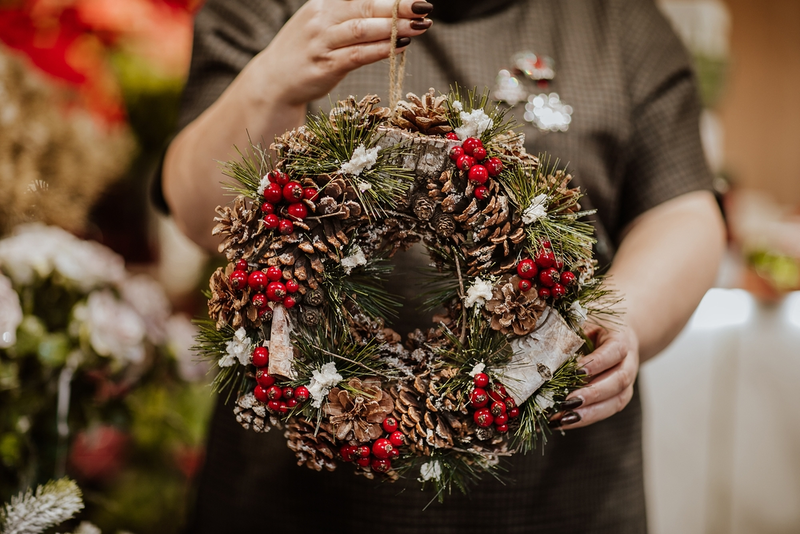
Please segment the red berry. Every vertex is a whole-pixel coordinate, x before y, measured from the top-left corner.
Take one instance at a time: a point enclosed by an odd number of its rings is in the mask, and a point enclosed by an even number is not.
[[[371,461],[368,455],[367,457],[365,457],[359,458],[355,460],[355,463],[363,467],[367,467],[369,466]]]
[[[555,283],[551,289],[551,292],[554,299],[560,299],[566,295],[566,289],[563,285],[559,283]]]
[[[361,445],[363,446],[358,446],[354,455],[355,457],[360,458],[369,458],[371,451],[370,447],[367,445]]]
[[[283,274],[282,270],[276,266],[270,266],[266,272],[266,276],[269,281],[278,281],[282,278]]]
[[[508,420],[508,415],[504,413],[499,415],[495,417],[494,424],[497,425],[502,425],[507,424]]]
[[[310,200],[315,200],[318,194],[318,190],[316,188],[312,187],[307,187],[303,189],[303,198]]]
[[[451,131],[446,134],[446,138],[452,140],[459,140],[458,136],[455,132]]]
[[[235,265],[235,269],[238,270],[243,271],[247,271],[249,267],[248,262],[244,259],[240,259],[236,261]]]
[[[470,395],[470,402],[472,407],[477,408],[481,408],[487,405],[489,401],[489,397],[486,391],[482,388],[475,387],[472,391]]]
[[[277,173],[276,175],[275,171],[270,171],[267,175],[267,177],[270,183],[276,183],[277,177]]]
[[[513,397],[508,396],[504,400],[504,401],[508,410],[510,410],[517,407],[516,402]]]
[[[278,407],[278,411],[281,413],[287,413],[288,411],[288,406],[286,402],[284,400],[280,400],[279,403]]]
[[[464,153],[470,156],[473,156],[474,150],[476,147],[483,146],[482,142],[476,138],[470,137],[465,140],[462,144],[464,151]]]
[[[393,447],[391,443],[388,439],[382,438],[378,438],[373,444],[372,449],[372,453],[376,458],[380,459],[384,459],[388,458],[390,454]]]
[[[539,252],[536,256],[535,261],[537,266],[541,268],[545,268],[552,267],[555,263],[555,255],[550,249],[546,249]]]
[[[464,152],[463,148],[460,146],[455,146],[450,149],[449,156],[451,160],[457,162],[461,157],[465,155]]]
[[[273,314],[273,313],[272,309],[268,306],[258,309],[258,317],[268,322],[272,320]]]
[[[283,190],[281,186],[276,183],[270,183],[265,189],[263,194],[265,199],[267,203],[277,204],[283,200]]]
[[[532,285],[530,281],[525,279],[521,279],[519,282],[518,287],[520,291],[525,292],[529,291],[531,289]]]
[[[285,308],[289,309],[295,306],[296,305],[296,301],[294,297],[290,296],[285,296],[282,302],[282,303]]]
[[[484,388],[488,386],[489,382],[489,378],[487,374],[483,373],[476,373],[473,378],[474,385],[478,388]]]
[[[390,434],[389,440],[394,447],[399,447],[405,445],[405,435],[400,431],[395,431]]]
[[[290,203],[296,203],[301,201],[303,197],[303,189],[301,184],[297,182],[291,181],[284,185],[282,192],[284,199]]]
[[[501,433],[505,433],[508,432],[509,428],[507,424],[501,424],[503,425],[498,425],[496,426],[496,430]]]
[[[272,214],[275,213],[275,205],[271,203],[267,202],[263,202],[261,206],[261,210],[264,215]]]
[[[476,164],[476,160],[472,157],[465,154],[459,157],[456,164],[459,169],[463,171],[467,171]]]
[[[540,243],[543,248],[545,248],[550,249],[552,246],[550,241],[549,240],[545,240]]]
[[[296,399],[292,398],[287,401],[287,405],[290,409],[296,407],[299,403]]]
[[[266,228],[271,230],[279,228],[280,218],[275,214],[269,214],[264,217],[264,223]]]
[[[501,395],[504,400],[508,395],[507,391],[503,384],[499,383],[497,383],[494,387],[495,390]]]
[[[398,427],[398,423],[395,418],[390,416],[385,419],[382,424],[384,431],[391,434],[396,431]]]
[[[282,187],[286,185],[290,181],[289,175],[279,170],[275,170],[269,173],[269,178],[270,182],[276,183],[278,185]]]
[[[255,293],[251,298],[251,303],[259,309],[265,308],[268,304],[268,300],[266,296],[262,293]]]
[[[283,235],[287,235],[292,233],[294,229],[293,223],[287,219],[281,219],[279,223],[279,232]]]
[[[291,217],[301,220],[305,219],[308,215],[308,210],[306,205],[301,202],[299,202],[290,205],[287,209],[287,214]]]
[[[526,279],[530,279],[537,275],[538,270],[535,263],[529,257],[520,261],[517,265],[517,273],[521,278]]]
[[[339,450],[340,454],[344,462],[349,462],[353,461],[353,454],[355,450],[355,447],[350,445],[343,445]]]
[[[549,288],[543,287],[538,290],[538,297],[542,300],[546,300],[550,298],[551,296],[551,292]]]
[[[478,185],[474,190],[473,193],[475,197],[479,200],[483,200],[489,196],[489,190],[486,186],[482,185]]]
[[[292,293],[296,293],[299,289],[299,285],[297,281],[293,279],[289,279],[291,280],[288,280],[284,283],[286,288],[287,292]]]
[[[282,300],[286,295],[286,289],[284,285],[280,282],[271,282],[267,287],[266,294],[267,298],[271,301],[277,302]]]
[[[473,149],[472,157],[473,156],[476,160],[481,161],[483,161],[486,157],[487,153],[485,148],[482,146],[478,146]]]
[[[306,401],[310,398],[310,394],[306,386],[298,386],[294,392],[294,397],[297,401],[302,403]]]
[[[269,400],[267,403],[267,407],[270,411],[274,412],[278,412],[280,407],[280,401],[276,400]]]
[[[247,284],[249,279],[248,275],[245,271],[241,270],[234,270],[231,274],[229,279],[231,286],[235,289],[240,289],[244,288]]]
[[[486,167],[488,172],[491,177],[496,177],[502,172],[503,168],[503,163],[499,158],[495,157],[491,157],[484,162],[484,166]]]
[[[556,259],[553,266],[558,270],[560,271],[563,270],[564,266],[564,265],[563,261],[558,258],[556,258]]]
[[[396,458],[400,456],[400,452],[397,448],[393,448],[391,452],[390,453],[390,459],[392,459]]]
[[[267,389],[261,386],[262,385],[257,385],[254,390],[254,395],[259,402],[266,403],[268,402]]]
[[[256,380],[258,384],[264,388],[269,388],[275,384],[275,378],[269,374],[267,368],[259,368],[256,372]]]
[[[508,417],[513,419],[519,416],[519,407],[515,407],[508,410],[507,413]]]
[[[551,267],[544,270],[539,273],[539,282],[546,287],[552,288],[556,283],[559,278],[559,274],[557,270]]]
[[[565,286],[569,286],[576,282],[576,275],[570,271],[561,272],[560,279],[561,284]]]
[[[268,366],[269,360],[269,352],[267,347],[260,346],[254,349],[252,356],[252,360],[254,365],[259,368]]]
[[[506,412],[506,404],[501,401],[494,401],[491,406],[490,410],[492,415],[496,417],[500,415],[504,415]]]
[[[282,392],[283,398],[288,400],[293,398],[294,396],[294,389],[289,386],[282,388]]]
[[[371,461],[370,465],[373,471],[380,473],[384,473],[388,472],[391,468],[391,464],[387,454],[387,458],[376,458]]]
[[[282,397],[282,389],[276,385],[268,387],[266,392],[269,400],[280,400]]]
[[[485,428],[491,426],[493,422],[494,418],[492,414],[488,408],[481,408],[476,410],[473,417],[476,424],[480,427]]]
[[[484,184],[488,179],[488,172],[483,165],[476,164],[470,168],[468,172],[468,176],[469,180],[480,184]]]
[[[493,389],[488,392],[489,397],[492,402],[503,402],[504,398],[505,398],[500,392],[495,389]]]
[[[253,291],[262,291],[268,283],[268,279],[266,273],[259,270],[251,272],[248,278],[248,284]]]

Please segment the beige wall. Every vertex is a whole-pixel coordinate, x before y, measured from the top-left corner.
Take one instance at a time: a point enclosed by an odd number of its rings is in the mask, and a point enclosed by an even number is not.
[[[777,199],[800,206],[800,0],[724,0],[730,11],[732,24],[731,43],[731,66],[727,88],[719,109],[725,133],[725,150],[726,168],[736,184],[768,191]]]

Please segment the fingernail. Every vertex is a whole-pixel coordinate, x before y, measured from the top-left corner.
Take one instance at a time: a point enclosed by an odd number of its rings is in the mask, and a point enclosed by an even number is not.
[[[580,376],[588,375],[588,371],[585,367],[581,367],[576,370],[576,374]]]
[[[410,24],[411,29],[416,30],[423,30],[427,29],[431,26],[432,22],[430,19],[422,18],[417,19],[413,19]]]
[[[401,48],[407,46],[411,43],[411,38],[409,37],[401,37],[396,40],[396,46],[397,48]]]
[[[566,400],[561,404],[560,408],[563,410],[572,410],[579,407],[584,403],[584,399],[580,397],[573,397]]]
[[[573,412],[568,412],[561,418],[560,422],[562,426],[572,424],[579,422],[581,418],[580,414]]]
[[[553,429],[556,429],[560,427],[562,423],[560,419],[555,419],[557,420],[552,420],[548,422],[548,426]]]
[[[412,4],[411,8],[413,13],[420,15],[425,15],[429,13],[433,10],[433,6],[431,3],[423,1],[419,1]]]

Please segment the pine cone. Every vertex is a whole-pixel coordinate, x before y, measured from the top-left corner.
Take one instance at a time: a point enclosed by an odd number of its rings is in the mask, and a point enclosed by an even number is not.
[[[390,121],[394,125],[410,131],[420,132],[427,135],[441,135],[453,130],[447,119],[446,96],[442,95],[437,97],[432,87],[427,93],[423,94],[421,99],[411,92],[406,95],[407,101],[399,101],[396,110]]]
[[[213,236],[221,235],[225,237],[218,246],[218,252],[225,254],[229,261],[239,258],[249,259],[257,245],[253,241],[263,242],[266,238],[265,228],[260,219],[258,210],[251,206],[248,206],[245,197],[240,195],[236,197],[232,206],[217,207],[216,211],[219,216],[214,218],[217,223],[211,232]]]
[[[304,419],[292,418],[286,425],[285,435],[288,447],[294,452],[297,458],[297,465],[309,467],[319,472],[324,468],[330,471],[335,470],[337,464],[335,460],[337,448],[334,444],[334,440],[327,424],[322,424],[317,432],[315,424]]]
[[[250,303],[251,291],[249,287],[242,289],[234,289],[230,284],[230,275],[234,268],[233,264],[229,264],[224,271],[220,266],[212,275],[210,282],[211,297],[208,302],[209,317],[215,322],[216,329],[219,330],[228,325],[235,329],[245,325],[245,322],[254,326],[261,326],[261,320],[258,316],[258,309]]]
[[[391,109],[384,107],[377,107],[381,99],[375,95],[367,95],[358,102],[356,102],[355,97],[351,96],[346,100],[338,101],[329,114],[329,119],[331,123],[336,124],[337,118],[342,117],[350,122],[359,124],[361,126],[368,127],[375,123],[383,122],[391,116]]]
[[[273,427],[281,428],[281,423],[277,418],[269,414],[264,404],[258,401],[252,393],[248,393],[240,396],[237,400],[234,412],[237,422],[241,424],[243,428],[247,429],[251,428],[258,433],[266,433]]]
[[[336,439],[343,441],[355,440],[362,443],[379,438],[383,432],[381,424],[387,416],[391,414],[394,409],[394,403],[390,395],[381,389],[381,381],[377,378],[367,378],[363,380],[354,377],[347,382],[350,390],[336,387],[331,389],[328,395],[328,402],[324,408],[324,413],[329,416],[329,421],[335,432]]]
[[[504,277],[498,285],[492,289],[493,297],[484,305],[484,314],[490,319],[492,328],[508,335],[513,334],[520,336],[530,333],[535,327],[539,318],[547,305],[543,300],[539,299],[536,286],[525,292],[518,290],[519,279],[516,275],[511,277]]]

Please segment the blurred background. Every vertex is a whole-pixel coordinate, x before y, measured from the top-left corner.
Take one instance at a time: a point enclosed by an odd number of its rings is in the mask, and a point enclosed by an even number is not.
[[[9,236],[31,217],[107,246],[127,264],[124,280],[155,280],[165,329],[153,333],[144,319],[153,312],[126,301],[142,318],[142,358],[109,365],[102,359],[75,361],[73,343],[88,342],[61,317],[23,320],[16,349],[0,358],[0,503],[22,486],[66,472],[84,489],[87,509],[81,516],[107,532],[171,533],[179,530],[202,454],[211,401],[204,370],[192,361],[190,317],[204,314],[202,290],[216,262],[181,236],[169,219],[154,213],[148,202],[147,183],[171,134],[190,55],[192,18],[203,0],[0,0],[0,236]],[[701,128],[707,158],[716,176],[715,188],[728,220],[729,248],[715,288],[708,293],[684,332],[660,357],[644,365],[641,373],[646,414],[645,447],[651,533],[800,533],[800,423],[793,394],[800,379],[800,103],[800,3],[796,0],[663,0],[659,3],[695,58],[705,107]],[[45,301],[22,298],[22,309],[71,310],[84,297],[107,286],[125,298],[124,282],[101,273],[95,286],[79,289],[57,264],[44,285],[29,286],[31,295],[46,294]],[[31,256],[29,250],[0,245],[0,255]],[[98,340],[91,338],[92,350],[102,355]],[[29,260],[39,270],[42,258]],[[56,443],[46,451],[39,442]]]

